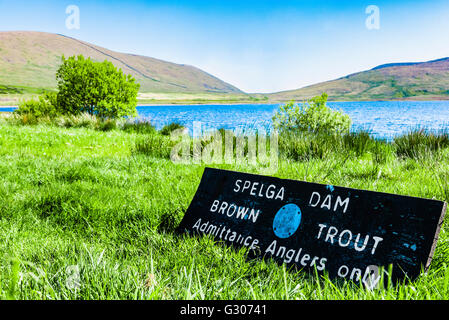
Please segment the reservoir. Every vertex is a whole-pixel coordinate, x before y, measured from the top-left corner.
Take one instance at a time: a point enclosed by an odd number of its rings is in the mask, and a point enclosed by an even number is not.
[[[373,137],[383,139],[390,139],[397,135],[405,133],[410,129],[421,128],[432,130],[449,129],[449,101],[363,101],[361,102],[327,102],[328,106],[336,110],[341,110],[349,115],[353,121],[352,130],[364,129],[369,131]],[[246,131],[258,128],[263,128],[268,131],[272,128],[272,118],[280,104],[234,104],[230,105],[216,104],[206,104],[204,105],[171,105],[137,106],[139,118],[149,121],[159,129],[165,125],[174,122],[183,123],[192,133],[194,121],[201,122],[202,128],[213,129],[226,129]],[[12,112],[14,108],[0,107],[0,112]]]

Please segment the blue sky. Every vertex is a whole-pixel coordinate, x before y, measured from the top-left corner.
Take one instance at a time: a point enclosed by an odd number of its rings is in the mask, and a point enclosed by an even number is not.
[[[173,62],[194,65],[248,92],[272,92],[297,88],[368,69],[383,63],[411,61],[424,61],[449,56],[449,1],[316,1],[253,0],[243,1],[228,0],[154,1],[129,0],[125,1],[0,1],[0,31],[17,30],[28,30],[61,33],[117,51],[145,55]],[[80,30],[70,30],[66,28],[66,8],[70,5],[77,5],[80,10]],[[364,11],[368,5],[377,5],[380,13],[380,28],[372,30],[367,29],[365,22],[369,15]]]

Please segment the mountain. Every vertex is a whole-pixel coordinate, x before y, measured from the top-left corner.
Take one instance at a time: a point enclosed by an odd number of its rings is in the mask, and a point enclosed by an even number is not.
[[[109,60],[117,67],[122,69],[125,73],[133,75],[141,85],[140,92],[169,92],[192,93],[242,93],[239,89],[193,66],[172,63],[149,57],[115,52],[86,42],[58,34],[18,31],[16,32],[0,32],[0,90],[16,92],[45,89],[52,89],[56,87],[55,73],[61,62],[61,56],[83,55],[97,61]]]
[[[108,60],[126,73],[133,75],[141,85],[140,93],[166,93],[183,95],[188,94],[231,95],[238,102],[249,97],[237,88],[193,66],[172,63],[149,57],[115,52],[80,40],[57,34],[37,32],[15,31],[17,32],[0,32],[0,93],[15,93],[40,92],[44,89],[52,89],[56,87],[55,73],[61,62],[61,55],[69,56],[81,54],[96,61]],[[316,84],[299,89],[268,94],[253,94],[252,100],[260,102],[280,102],[292,100],[303,100],[326,92],[329,96],[329,100],[354,101],[368,100],[439,99],[449,99],[449,57],[436,60],[421,62],[387,63],[366,71],[356,73],[337,79]]]
[[[449,58],[443,58],[441,59],[423,62],[393,63],[381,65],[369,70],[352,74],[335,80],[323,82],[295,90],[286,91],[270,94],[268,96],[270,100],[282,101],[307,99],[325,92],[329,95],[329,100],[351,101],[372,100],[399,100],[412,99],[416,100],[445,99],[449,99]]]

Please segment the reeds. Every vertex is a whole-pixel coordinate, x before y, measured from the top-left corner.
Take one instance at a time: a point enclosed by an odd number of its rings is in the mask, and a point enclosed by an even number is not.
[[[408,133],[395,137],[393,143],[398,157],[418,158],[425,157],[427,154],[438,151],[449,146],[449,132],[445,129],[438,131],[430,131],[423,129],[411,129]]]

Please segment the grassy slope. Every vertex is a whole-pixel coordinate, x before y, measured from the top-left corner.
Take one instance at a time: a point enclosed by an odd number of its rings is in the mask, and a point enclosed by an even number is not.
[[[318,280],[301,272],[286,272],[285,268],[268,261],[245,261],[244,254],[212,243],[209,239],[181,238],[173,236],[172,231],[189,204],[199,183],[204,165],[175,165],[166,159],[133,153],[133,147],[138,135],[120,131],[100,132],[87,129],[66,129],[49,126],[22,126],[12,125],[0,120],[0,199],[0,298],[41,299],[297,299],[448,299],[449,280],[448,225],[443,226],[431,269],[415,282],[408,285],[369,291],[359,288],[351,283],[332,283],[324,279]],[[297,162],[281,161],[276,176],[437,199],[449,201],[448,149],[437,158],[429,157],[421,161],[391,159],[373,174],[373,164],[369,155],[353,158],[342,165],[338,154],[321,160]],[[80,291],[67,288],[71,274],[67,267],[77,265],[82,275]],[[220,166],[229,169],[257,173],[257,167],[244,166]]]
[[[425,100],[440,99],[449,99],[449,58],[410,65],[388,65],[370,70],[349,75],[345,77],[338,79],[321,83],[295,90],[276,93],[268,95],[270,99],[282,101],[289,100],[301,100],[315,96],[325,92],[329,94],[330,100],[352,101],[365,100],[384,100],[407,99]]]
[[[98,61],[109,60],[125,72],[133,75],[141,85],[141,97],[139,104],[185,104],[208,103],[270,103],[294,100],[303,100],[327,92],[330,100],[346,101],[411,99],[420,100],[449,99],[449,58],[409,65],[393,64],[381,66],[372,70],[352,74],[342,78],[317,84],[299,89],[269,94],[253,94],[249,95],[211,75],[191,66],[175,64],[148,57],[119,53],[71,38],[60,35],[37,32],[0,32],[0,105],[17,105],[20,99],[25,99],[32,95],[40,94],[45,90],[53,90],[56,84],[55,73],[62,54],[66,56],[82,54]]]
[[[141,85],[141,92],[184,92],[203,93],[207,92],[226,93],[242,93],[240,90],[201,70],[192,66],[176,64],[148,57],[115,52],[101,47],[61,35],[37,32],[24,32],[0,32],[0,92],[5,91],[10,86],[9,93],[15,93],[13,89],[16,88],[22,91],[34,93],[42,89],[52,89],[56,87],[55,74],[63,53],[66,57],[81,54],[97,61],[109,60],[126,73],[132,74]]]

